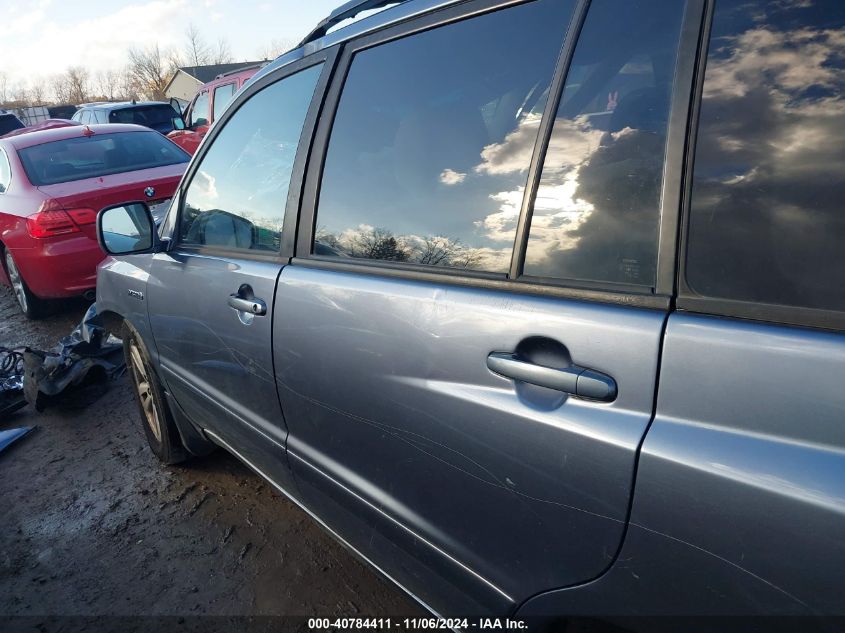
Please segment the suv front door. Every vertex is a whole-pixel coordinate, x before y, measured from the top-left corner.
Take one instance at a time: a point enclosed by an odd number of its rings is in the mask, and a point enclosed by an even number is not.
[[[321,57],[284,69],[284,77],[266,77],[225,116],[212,141],[192,164],[182,186],[170,250],[154,256],[147,288],[151,326],[159,355],[162,378],[190,419],[243,448],[244,455],[255,458],[268,448],[284,446],[286,432],[275,387],[271,349],[271,327],[276,279],[285,261],[286,238],[291,231],[283,226],[291,179],[303,159],[296,154],[301,137],[310,138],[315,115],[309,109],[324,68]]]
[[[296,259],[279,275],[274,326],[275,368],[289,429],[288,456],[304,501],[335,531],[424,602],[444,613],[506,612],[537,591],[589,581],[612,563],[626,527],[638,449],[652,416],[660,343],[672,289],[673,265],[658,261],[657,252],[672,253],[680,187],[676,178],[662,178],[666,153],[682,152],[693,57],[702,15],[702,3],[662,2],[621,4],[611,0],[593,0],[585,17],[574,13],[574,3],[537,0],[473,15],[494,3],[467,3],[349,44],[339,63],[338,81],[329,93],[308,174]],[[692,44],[675,70],[683,24]],[[676,107],[670,108],[674,85],[679,85]]]

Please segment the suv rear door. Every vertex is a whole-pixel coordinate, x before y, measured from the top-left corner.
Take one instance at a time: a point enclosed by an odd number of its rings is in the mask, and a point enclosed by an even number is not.
[[[273,333],[277,382],[289,429],[288,453],[304,502],[356,549],[435,609],[461,613],[504,612],[538,591],[588,581],[609,567],[625,531],[638,448],[652,415],[661,338],[671,296],[682,156],[694,57],[703,3],[601,1],[582,3],[539,0],[519,4],[482,1],[461,4],[352,42],[344,49],[318,130],[303,201],[295,261],[279,275]]]
[[[691,200],[681,270],[678,308],[667,325],[656,418],[644,444],[626,554],[638,562],[638,586],[664,585],[674,572],[666,563],[699,570],[662,609],[680,613],[845,614],[841,589],[845,583],[843,524],[845,520],[845,268],[845,216],[842,205],[845,198],[845,5],[835,0],[775,4],[761,0],[718,0],[715,5],[691,181]],[[621,591],[650,610],[633,583]]]

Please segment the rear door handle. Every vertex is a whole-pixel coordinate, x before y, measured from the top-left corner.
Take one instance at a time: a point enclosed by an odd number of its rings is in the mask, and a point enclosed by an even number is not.
[[[611,377],[596,371],[574,365],[562,368],[550,368],[522,360],[510,353],[492,352],[487,358],[487,365],[490,370],[505,377],[585,398],[606,402],[615,400],[617,393],[617,385]]]
[[[236,294],[231,294],[228,299],[228,305],[238,311],[243,312],[257,316],[265,316],[267,311],[266,304],[262,299],[254,298],[247,299],[241,297]]]

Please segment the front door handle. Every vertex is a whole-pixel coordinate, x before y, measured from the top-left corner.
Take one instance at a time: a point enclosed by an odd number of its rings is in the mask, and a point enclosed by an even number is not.
[[[606,402],[614,401],[618,393],[616,383],[610,376],[585,368],[577,366],[558,368],[547,367],[522,360],[511,353],[492,352],[487,358],[487,365],[490,370],[505,377],[585,398]]]
[[[266,315],[267,309],[266,304],[263,300],[256,298],[244,298],[236,294],[231,294],[228,299],[228,305],[238,311],[243,312],[257,316],[262,316]]]

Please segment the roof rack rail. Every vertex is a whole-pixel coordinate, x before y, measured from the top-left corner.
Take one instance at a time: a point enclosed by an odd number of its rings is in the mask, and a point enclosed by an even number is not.
[[[325,36],[330,28],[347,19],[353,18],[363,11],[381,8],[391,4],[399,4],[408,0],[350,0],[336,9],[326,18],[321,21],[297,46],[297,48],[301,47],[308,43]]]
[[[225,77],[242,72],[256,68],[262,68],[270,62],[265,60],[263,61],[241,67],[219,74],[214,77],[214,80]]]

